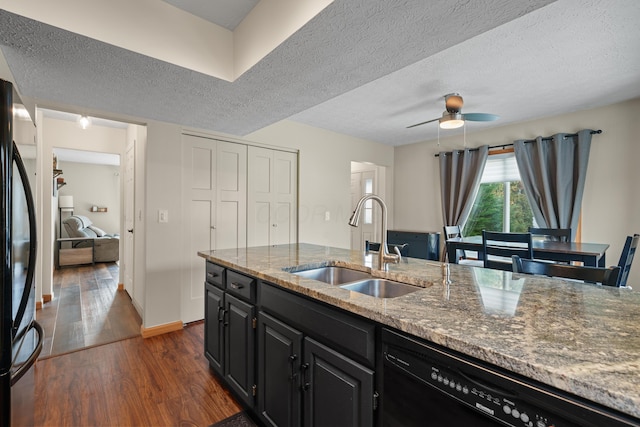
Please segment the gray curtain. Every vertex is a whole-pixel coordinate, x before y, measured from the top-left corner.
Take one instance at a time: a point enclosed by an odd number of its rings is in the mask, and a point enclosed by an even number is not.
[[[550,138],[537,137],[532,143],[521,140],[514,141],[514,151],[524,188],[538,226],[546,228],[571,228],[573,235],[578,225],[591,141],[591,129],[580,130],[575,136],[559,133]]]
[[[485,145],[474,149],[466,149],[462,151],[443,152],[439,153],[442,209],[444,225],[463,225],[468,218],[477,192],[488,155],[489,147]]]

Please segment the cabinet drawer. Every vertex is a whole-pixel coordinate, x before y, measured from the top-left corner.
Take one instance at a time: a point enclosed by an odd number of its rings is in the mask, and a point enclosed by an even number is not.
[[[226,291],[253,303],[255,303],[256,287],[256,279],[227,269],[226,278]]]
[[[205,278],[207,282],[216,286],[224,290],[224,276],[225,268],[207,261],[206,266],[206,276]]]
[[[260,304],[262,308],[294,326],[314,338],[340,351],[346,355],[368,366],[374,366],[375,336],[375,325],[371,322],[348,314],[344,311],[332,308],[296,295],[275,286],[263,282],[260,287]]]

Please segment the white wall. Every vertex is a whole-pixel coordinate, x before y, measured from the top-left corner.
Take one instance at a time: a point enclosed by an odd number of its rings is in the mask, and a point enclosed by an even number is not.
[[[59,190],[58,197],[65,195],[74,196],[74,215],[84,215],[91,220],[95,226],[110,234],[120,234],[121,200],[120,166],[67,162],[58,160],[58,168],[62,170],[66,185]],[[95,206],[108,208],[107,212],[91,212],[90,207]],[[68,217],[69,213],[63,213],[63,219]],[[67,236],[63,226],[63,237]]]
[[[350,248],[350,229],[348,221],[353,209],[350,192],[351,161],[368,162],[387,167],[386,182],[388,190],[392,188],[393,178],[394,152],[393,147],[356,138],[286,120],[247,135],[248,140],[276,146],[299,149],[299,242]],[[393,200],[393,191],[387,191],[385,201],[392,212]],[[330,211],[330,221],[325,221],[325,211]],[[389,218],[389,224],[393,224],[393,214]]]
[[[636,177],[640,153],[640,98],[624,103],[496,128],[467,135],[467,146],[494,145],[510,143],[517,139],[529,139],[539,136],[548,136],[561,132],[575,132],[582,129],[602,129],[602,134],[593,136],[582,208],[582,242],[610,243],[606,261],[608,265],[617,264],[626,235],[640,233],[640,180]],[[442,221],[438,159],[433,156],[436,152],[463,148],[462,135],[448,138],[440,138],[440,148],[435,140],[395,148],[395,216],[394,227],[420,231],[442,231]],[[632,267],[630,285],[640,288],[640,266],[637,261]]]
[[[351,213],[350,186],[351,161],[366,161],[393,168],[393,147],[357,139],[288,121],[284,121],[265,128],[246,137],[246,141],[283,148],[299,150],[299,241],[348,248],[350,244],[350,231],[347,223]],[[174,256],[181,240],[182,224],[180,203],[181,197],[181,135],[183,130],[180,126],[150,121],[147,125],[147,137],[145,167],[144,208],[135,207],[137,212],[141,211],[145,220],[145,291],[143,325],[146,329],[180,320],[181,258]],[[159,223],[157,215],[160,209],[168,209],[169,219],[168,223]],[[387,187],[392,188],[391,173],[387,173]],[[324,220],[324,212],[329,210],[331,218],[328,222]],[[238,139],[224,138],[233,141]]]

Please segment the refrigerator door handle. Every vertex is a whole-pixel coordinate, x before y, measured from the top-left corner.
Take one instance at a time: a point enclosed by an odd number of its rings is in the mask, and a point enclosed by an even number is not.
[[[28,358],[28,359],[23,362],[20,367],[11,374],[10,383],[12,387],[32,366],[33,366],[41,352],[43,345],[44,332],[42,327],[37,321],[33,320],[27,329],[26,327],[19,335],[18,339],[27,333],[32,329],[36,331],[38,335],[38,341],[36,346],[34,350]]]
[[[15,143],[13,141],[13,160],[17,167],[25,194],[29,220],[29,231],[30,235],[29,250],[29,257],[24,289],[12,328],[12,333],[14,339],[26,310],[32,286],[34,276],[37,246],[36,237],[37,232],[36,227],[35,209],[30,185],[28,179],[27,173],[23,162]]]

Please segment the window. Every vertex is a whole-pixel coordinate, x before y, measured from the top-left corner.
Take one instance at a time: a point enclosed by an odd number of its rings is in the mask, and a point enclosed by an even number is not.
[[[482,230],[510,232],[527,232],[529,227],[534,226],[533,214],[524,190],[513,152],[490,155],[486,163],[481,180],[481,184],[469,217],[463,231],[464,236],[482,235]]]
[[[373,201],[370,199],[365,202],[364,211],[364,224],[373,224]],[[365,181],[365,194],[373,194],[373,179],[368,177]]]

